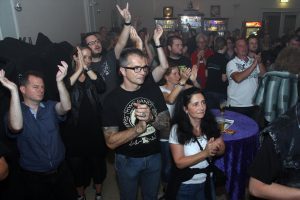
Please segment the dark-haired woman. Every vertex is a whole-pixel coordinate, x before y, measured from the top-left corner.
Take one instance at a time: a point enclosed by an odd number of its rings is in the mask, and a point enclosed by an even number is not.
[[[223,154],[225,149],[225,145],[218,129],[214,117],[206,108],[205,98],[202,92],[197,88],[193,87],[182,92],[182,94],[177,102],[173,119],[173,124],[169,139],[170,147],[174,162],[177,168],[182,169],[187,167],[194,168],[206,168],[209,164],[207,160],[212,158],[215,156]],[[200,173],[194,175],[190,180],[183,182],[180,186],[176,199],[179,200],[204,200],[205,198],[204,186],[207,178],[205,173]]]

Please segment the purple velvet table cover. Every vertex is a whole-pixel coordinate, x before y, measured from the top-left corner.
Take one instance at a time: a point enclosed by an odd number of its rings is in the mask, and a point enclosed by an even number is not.
[[[234,123],[228,128],[236,131],[236,133],[232,135],[226,134],[222,134],[226,146],[226,150],[224,156],[217,160],[215,164],[219,168],[224,171],[227,177],[226,185],[226,189],[229,194],[231,200],[240,200],[244,199],[245,195],[245,190],[249,177],[247,173],[248,168],[252,162],[257,151],[258,145],[258,135],[259,129],[257,123],[252,119],[244,115],[234,112],[229,111],[225,111],[224,118],[234,120]],[[212,112],[216,117],[220,115],[220,111],[213,108]]]

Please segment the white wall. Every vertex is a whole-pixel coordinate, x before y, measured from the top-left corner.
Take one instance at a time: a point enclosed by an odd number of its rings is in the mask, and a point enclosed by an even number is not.
[[[32,41],[35,42],[38,32],[42,32],[55,42],[68,41],[74,45],[80,42],[80,33],[88,31],[84,3],[85,2],[87,6],[91,0],[21,0],[23,10],[17,13],[12,7],[17,0],[0,0],[0,36],[7,37],[32,37]],[[229,17],[229,31],[240,27],[243,20],[261,20],[263,11],[293,11],[300,12],[300,0],[292,0],[287,4],[281,4],[279,0],[193,0],[194,8],[205,14],[205,17],[210,17],[210,5],[221,5],[221,17]],[[96,0],[101,11],[96,17],[98,26],[104,25],[110,27],[117,18],[120,22],[119,14],[115,8],[115,4],[119,3],[121,7],[124,7],[127,1],[129,2],[129,7],[133,17],[139,17],[142,22],[141,27],[154,28],[154,17],[162,17],[162,11],[164,6],[174,6],[174,17],[181,13],[186,9],[188,0],[100,0]],[[297,17],[297,26],[300,26],[300,16]],[[14,12],[16,17],[14,19]]]
[[[79,42],[81,32],[85,32],[86,26],[85,28],[84,8],[82,0],[26,0],[22,1],[23,10],[21,12],[17,12],[16,14],[18,21],[18,25],[20,32],[20,37],[32,37],[32,41],[35,42],[38,32],[41,32],[48,36],[53,42],[69,41],[70,43],[75,44]]]
[[[0,0],[0,40],[2,37],[2,39],[6,37],[13,37],[17,38],[19,33],[18,28],[16,25],[16,18],[14,14],[13,4],[12,0]]]

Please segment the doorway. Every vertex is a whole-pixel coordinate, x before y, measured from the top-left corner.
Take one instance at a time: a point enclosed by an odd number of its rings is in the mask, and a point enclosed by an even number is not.
[[[265,28],[269,33],[272,39],[276,39],[276,38],[280,37],[285,34],[290,34],[294,31],[296,27],[296,23],[297,15],[299,13],[293,12],[264,12],[263,15],[263,17]]]

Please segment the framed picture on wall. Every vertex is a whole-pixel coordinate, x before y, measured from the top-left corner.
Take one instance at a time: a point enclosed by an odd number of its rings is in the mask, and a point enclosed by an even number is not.
[[[221,14],[220,5],[211,5],[210,9],[210,13],[211,17],[220,17]]]

